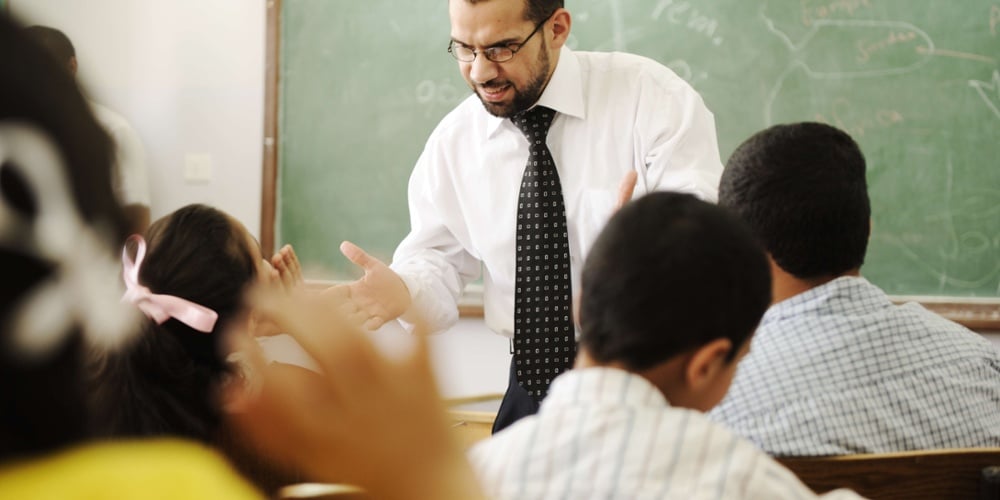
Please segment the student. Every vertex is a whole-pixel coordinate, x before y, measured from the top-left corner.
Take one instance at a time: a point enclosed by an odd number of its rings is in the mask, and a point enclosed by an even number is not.
[[[301,282],[297,257],[288,245],[275,258],[287,272],[281,273],[262,257],[259,245],[242,224],[226,214],[211,207],[196,204],[183,207],[153,223],[144,238],[136,236],[129,238],[136,256],[123,253],[124,273],[127,289],[124,299],[144,314],[139,334],[119,347],[95,352],[92,368],[93,415],[99,435],[117,437],[175,436],[221,446],[237,465],[255,468],[247,473],[267,492],[299,479],[291,472],[271,467],[251,450],[240,446],[244,441],[231,434],[223,423],[226,402],[219,397],[230,383],[252,391],[258,382],[239,360],[241,355],[226,346],[224,333],[262,335],[276,334],[271,325],[243,307],[243,295],[253,284],[293,284]],[[266,368],[294,371],[301,377],[312,377],[313,373],[283,363]]]
[[[703,416],[723,397],[770,298],[770,279],[764,254],[745,227],[722,209],[682,193],[651,193],[627,205],[612,218],[595,243],[584,265],[579,305],[580,343],[575,368],[554,380],[551,393],[535,416],[527,417],[472,449],[471,457],[487,493],[498,499],[586,498],[810,498],[814,494],[790,472],[742,439]],[[849,492],[838,491],[830,496],[855,497]]]
[[[186,440],[137,439],[96,442],[92,437],[82,361],[85,342],[115,344],[134,334],[120,306],[120,270],[114,255],[127,230],[121,210],[112,194],[111,171],[113,149],[72,80],[0,12],[0,71],[10,77],[0,79],[0,272],[4,284],[0,292],[0,498],[205,498],[235,500],[263,498],[214,451]],[[255,308],[284,323],[325,367],[319,384],[302,386],[300,377],[289,378],[287,371],[267,370],[260,400],[250,398],[240,414],[244,423],[269,422],[256,434],[278,431],[305,437],[306,441],[283,441],[278,445],[291,446],[298,465],[321,470],[320,479],[348,476],[383,499],[470,499],[479,497],[472,476],[457,446],[446,438],[449,430],[438,398],[413,398],[413,394],[436,394],[425,344],[417,363],[400,365],[377,355],[364,334],[349,328],[347,318],[292,298],[285,292],[256,300]],[[417,474],[337,474],[349,468],[377,471],[385,465],[405,466]],[[406,413],[413,419],[386,425],[369,417],[376,407],[394,417]],[[425,438],[435,445],[413,451],[398,444]],[[352,433],[340,437],[315,431],[327,428],[349,428]],[[256,406],[254,401],[288,401],[288,407]],[[329,342],[351,338],[361,344],[339,343],[337,349],[328,349]],[[355,447],[363,436],[372,436],[373,447]],[[346,407],[326,404],[345,397],[352,402]],[[361,359],[368,369],[363,374],[352,370]],[[306,426],[305,419],[321,420],[325,427]]]
[[[622,194],[630,200],[633,186],[639,193],[675,189],[714,200],[721,168],[713,116],[695,90],[666,67],[649,59],[626,53],[576,52],[567,47],[573,19],[561,0],[449,0],[451,30],[448,51],[473,93],[448,114],[431,134],[410,178],[408,194],[412,230],[395,251],[391,269],[351,244],[341,245],[346,256],[365,269],[365,277],[350,286],[350,295],[369,316],[372,328],[410,311],[425,315],[437,331],[453,326],[458,317],[457,300],[466,284],[483,274],[485,325],[512,340],[509,384],[494,427],[494,432],[536,410],[554,376],[573,365],[577,335],[571,318],[572,298],[587,251]]]
[[[986,339],[913,303],[894,305],[882,290],[860,276],[871,227],[865,160],[856,143],[844,132],[818,122],[774,126],[751,137],[735,150],[727,165],[720,186],[720,203],[744,219],[767,251],[773,277],[773,301],[725,400],[710,415],[773,455],[799,456],[879,453],[919,449],[1000,446],[1000,353]]]
[[[111,136],[115,147],[115,167],[113,180],[116,194],[128,217],[131,231],[139,233],[143,232],[149,224],[151,196],[143,147],[137,133],[123,116],[96,102],[89,101],[93,113],[107,133]],[[59,30],[44,26],[31,26],[25,30],[34,40],[47,49],[50,54],[73,76],[77,76],[78,62],[74,46],[68,37]]]
[[[127,224],[112,192],[111,167],[115,153],[110,139],[96,121],[72,79],[4,15],[0,14],[0,109],[0,274],[4,280],[0,292],[0,393],[0,498],[146,498],[153,492],[167,498],[260,498],[253,488],[241,480],[219,456],[201,446],[177,441],[93,443],[85,395],[83,353],[86,343],[117,343],[132,333],[122,311],[113,249],[124,237]]]

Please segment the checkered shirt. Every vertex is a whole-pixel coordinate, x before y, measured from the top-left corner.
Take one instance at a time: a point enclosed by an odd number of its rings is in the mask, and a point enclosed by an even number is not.
[[[894,305],[880,289],[861,277],[842,277],[774,305],[767,311],[724,401],[710,413],[710,418],[743,435],[771,454],[781,456],[817,456],[943,448],[1000,446],[1000,352],[986,339],[915,304]]]

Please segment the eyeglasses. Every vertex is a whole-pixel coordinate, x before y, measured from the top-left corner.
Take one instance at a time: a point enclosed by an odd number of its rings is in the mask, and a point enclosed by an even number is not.
[[[552,16],[551,13],[547,18],[540,22],[528,36],[521,42],[489,47],[478,51],[462,44],[454,40],[450,40],[447,50],[454,58],[461,62],[473,62],[480,51],[490,61],[500,63],[508,61],[527,43]]]

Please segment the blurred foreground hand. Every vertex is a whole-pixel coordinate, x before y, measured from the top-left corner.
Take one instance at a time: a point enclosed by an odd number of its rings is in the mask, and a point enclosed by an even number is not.
[[[262,288],[251,295],[249,307],[282,327],[316,360],[323,374],[308,384],[298,377],[288,377],[279,370],[255,370],[264,378],[260,392],[239,402],[239,410],[230,417],[239,430],[263,450],[306,471],[313,480],[353,484],[366,489],[374,499],[467,499],[484,498],[456,437],[451,432],[430,365],[426,329],[418,324],[414,348],[410,355],[389,359],[379,352],[350,313],[355,308],[346,301],[338,308],[329,297],[293,290],[282,293]],[[243,335],[232,335],[236,349],[249,340]],[[262,366],[262,358],[252,362]]]

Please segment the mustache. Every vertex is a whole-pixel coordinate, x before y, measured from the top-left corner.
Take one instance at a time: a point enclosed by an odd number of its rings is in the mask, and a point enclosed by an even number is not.
[[[484,83],[478,83],[474,86],[479,89],[489,90],[493,90],[510,85],[511,87],[512,85],[509,80],[499,80],[495,79]]]

